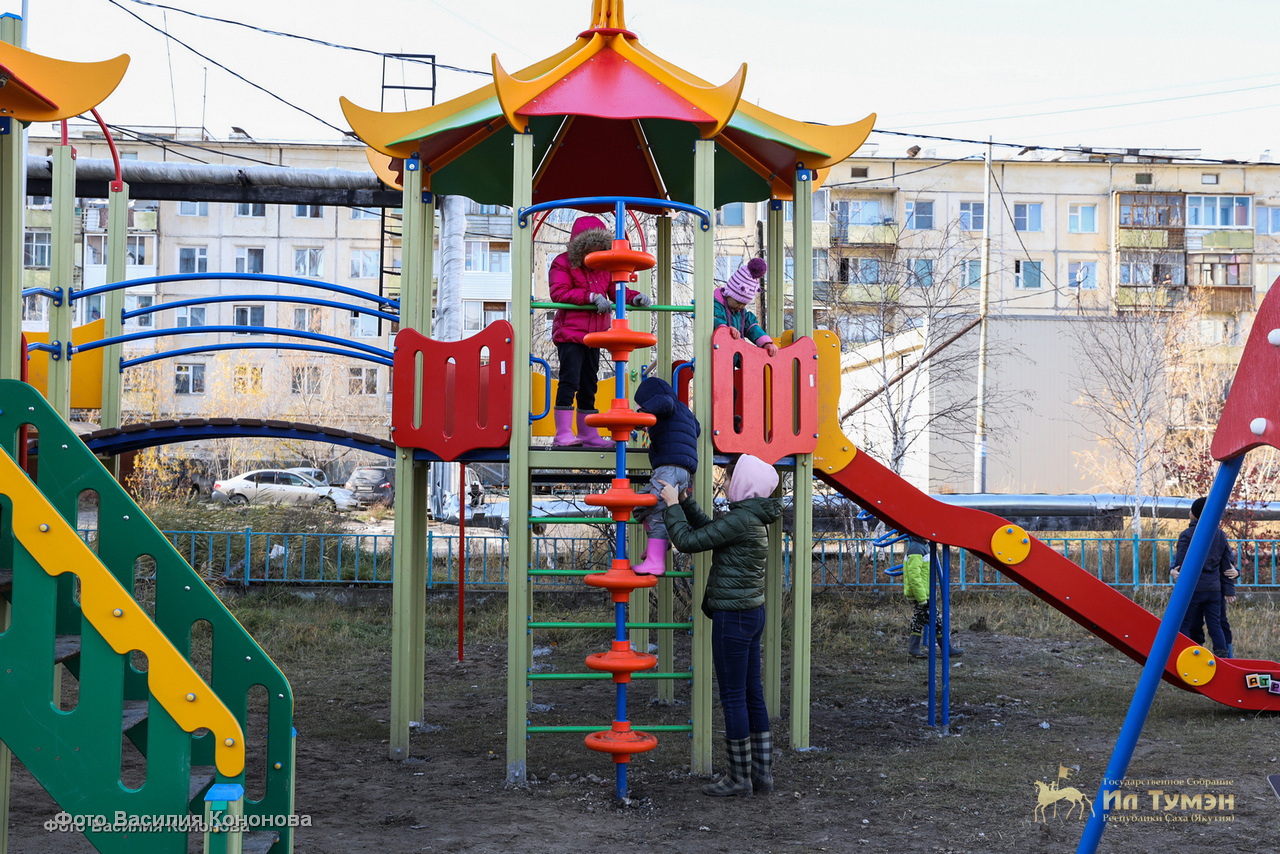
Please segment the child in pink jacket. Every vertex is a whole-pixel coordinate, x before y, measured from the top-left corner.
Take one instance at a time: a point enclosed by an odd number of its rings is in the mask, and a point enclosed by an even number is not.
[[[608,271],[586,269],[583,261],[589,253],[612,248],[614,235],[597,216],[581,216],[574,222],[566,251],[554,258],[549,275],[549,288],[552,301],[584,306],[582,309],[559,309],[554,316],[552,335],[559,356],[559,380],[554,417],[556,428],[554,447],[581,446],[587,448],[612,448],[614,444],[585,423],[585,416],[596,412],[595,401],[600,355],[600,351],[583,343],[586,334],[610,329],[614,307],[614,289]],[[649,296],[627,288],[625,299],[629,305],[642,308],[650,306]],[[577,402],[577,436],[573,431],[575,395]]]

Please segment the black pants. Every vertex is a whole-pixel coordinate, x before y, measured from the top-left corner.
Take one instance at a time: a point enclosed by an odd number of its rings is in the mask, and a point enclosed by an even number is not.
[[[1230,646],[1233,644],[1233,636],[1227,613],[1227,604],[1224,596],[1220,601],[1220,614],[1219,619],[1223,635],[1227,645]],[[1203,645],[1205,638],[1204,625],[1202,621],[1200,624],[1196,625],[1190,633],[1189,637],[1198,644]]]
[[[573,408],[576,393],[578,411],[594,411],[600,355],[598,349],[574,342],[556,343],[559,356],[559,380],[555,404],[557,408]]]
[[[1206,592],[1196,591],[1192,597],[1185,617],[1181,627],[1181,632],[1191,637],[1194,629],[1203,622],[1207,628],[1209,637],[1212,643],[1215,654],[1226,656],[1226,640],[1221,626],[1220,617],[1222,609],[1222,597],[1220,591],[1210,591]]]

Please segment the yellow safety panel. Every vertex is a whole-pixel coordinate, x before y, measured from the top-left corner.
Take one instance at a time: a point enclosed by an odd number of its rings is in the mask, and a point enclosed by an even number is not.
[[[245,765],[244,737],[237,719],[73,529],[60,516],[37,487],[5,452],[0,451],[0,491],[9,496],[12,504],[12,530],[15,538],[51,577],[74,572],[80,580],[82,614],[119,655],[136,650],[142,651],[147,657],[149,691],[185,732],[206,728],[215,735],[215,761],[220,774],[232,778],[242,773]],[[115,522],[117,536],[128,536],[129,520]],[[139,509],[136,524],[146,524],[146,518]]]
[[[4,67],[9,81],[0,91],[0,115],[11,116],[25,122],[58,121],[75,117],[96,107],[114,91],[121,81],[131,58],[124,54],[105,61],[85,63],[60,60],[34,53],[0,41],[0,66]]]
[[[818,329],[812,336],[817,349],[818,359],[817,379],[819,384],[818,407],[818,439],[813,455],[814,470],[830,473],[842,470],[853,460],[857,450],[854,444],[843,432],[840,422],[839,410],[841,391],[841,353],[839,337],[834,331]],[[787,330],[779,339],[779,346],[788,346],[794,339],[794,330]]]
[[[1188,685],[1203,685],[1211,681],[1216,672],[1216,661],[1212,653],[1203,646],[1193,646],[1185,649],[1179,654],[1176,664],[1178,674]]]
[[[100,409],[102,405],[102,384],[104,365],[104,347],[73,356],[72,361],[71,408]],[[47,397],[50,354],[42,351],[35,351],[30,354],[28,366],[28,382]],[[105,320],[101,319],[72,329],[73,345],[80,345],[93,341],[101,340],[105,334]],[[49,334],[45,332],[26,332],[28,343],[49,343]]]
[[[1031,549],[1030,537],[1024,529],[1016,525],[1004,523],[992,534],[991,545],[992,552],[998,560],[1005,564],[1013,565],[1021,562],[1028,557]]]

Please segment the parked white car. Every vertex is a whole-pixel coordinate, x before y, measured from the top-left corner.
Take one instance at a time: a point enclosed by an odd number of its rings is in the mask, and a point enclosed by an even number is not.
[[[256,504],[285,504],[341,510],[357,509],[359,504],[349,490],[317,483],[299,472],[283,470],[257,470],[214,483],[213,497],[215,501],[225,501],[233,505]]]
[[[320,485],[325,486],[330,485],[327,479],[327,475],[322,469],[305,467],[292,467],[287,471],[300,474]]]

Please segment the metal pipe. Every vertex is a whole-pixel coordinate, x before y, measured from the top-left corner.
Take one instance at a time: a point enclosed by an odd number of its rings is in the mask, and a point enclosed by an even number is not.
[[[70,298],[73,302],[87,297],[131,287],[159,284],[201,281],[245,281],[263,283],[285,284],[329,291],[391,307],[400,311],[400,302],[368,292],[311,279],[270,274],[232,273],[224,272],[165,275],[114,282],[91,288],[75,291]]]
[[[302,296],[259,294],[255,294],[250,297],[244,294],[216,297],[202,297],[170,302],[156,303],[150,306],[122,312],[120,316],[124,320],[172,309],[200,305],[234,302],[244,302],[249,299],[255,302],[283,302],[336,308],[376,316],[382,319],[398,323],[400,319],[399,315],[383,312],[376,309],[357,308],[345,303]],[[73,298],[79,298],[77,293]]]
[[[287,342],[247,342],[209,345],[150,354],[120,361],[120,370],[154,361],[194,354],[233,350],[269,349],[297,351],[337,355],[370,362],[393,368],[393,361],[389,358],[379,357],[334,347],[327,347]]]

